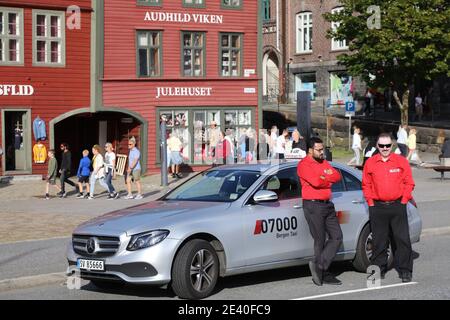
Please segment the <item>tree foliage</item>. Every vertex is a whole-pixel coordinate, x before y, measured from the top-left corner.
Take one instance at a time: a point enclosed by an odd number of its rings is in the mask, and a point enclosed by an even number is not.
[[[339,28],[328,31],[328,36],[340,40],[346,40],[349,44],[349,52],[338,57],[339,62],[346,66],[350,74],[362,77],[369,85],[377,87],[386,87],[392,84],[403,91],[417,80],[431,80],[441,75],[450,75],[450,0],[340,0],[344,10],[337,14],[325,13],[325,18],[329,21],[340,22]],[[367,23],[373,23],[377,13],[366,11],[371,6],[377,6],[380,11],[380,29],[370,28]]]

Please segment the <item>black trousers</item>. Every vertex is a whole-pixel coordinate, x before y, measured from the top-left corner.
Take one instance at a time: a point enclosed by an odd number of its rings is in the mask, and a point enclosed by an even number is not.
[[[61,192],[64,193],[65,191],[65,182],[66,182],[70,185],[74,187],[76,187],[76,184],[70,180],[68,178],[70,174],[71,173],[64,169],[62,170],[61,171],[60,179],[61,183]]]
[[[304,214],[314,241],[314,248],[315,262],[320,269],[327,270],[339,249],[342,243],[343,236],[342,231],[337,218],[335,208],[333,202],[326,203],[304,200],[303,205]],[[328,234],[328,240],[326,237]]]
[[[406,144],[404,144],[398,143],[398,146],[401,152],[401,154],[403,157],[407,157],[408,153],[408,148]]]
[[[410,240],[409,227],[408,223],[406,205],[401,204],[399,200],[390,204],[384,204],[380,202],[375,202],[375,206],[369,208],[369,216],[373,240],[371,263],[380,267],[381,271],[386,271],[387,267],[387,250],[389,242],[389,235],[391,234],[394,243],[391,245],[397,266],[401,273],[413,271],[413,267],[412,248]]]

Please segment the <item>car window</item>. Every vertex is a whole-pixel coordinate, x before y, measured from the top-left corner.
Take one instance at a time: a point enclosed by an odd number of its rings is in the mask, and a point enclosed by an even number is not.
[[[199,175],[186,182],[165,196],[162,200],[202,201],[221,202],[232,202],[240,198],[248,189],[260,176],[260,172],[248,171],[224,170],[212,170]]]
[[[332,185],[332,192],[344,192],[345,190],[343,182],[343,179],[341,178],[341,180],[333,184]],[[342,171],[336,168],[333,169],[337,170],[341,175],[341,177],[342,177]]]
[[[345,171],[341,171],[341,172],[346,188],[347,191],[357,191],[362,189],[361,181],[357,178],[351,174]]]
[[[276,174],[269,177],[264,183],[260,190],[269,190],[277,193],[279,200],[284,200],[297,198],[301,198],[301,190],[299,180],[297,175],[296,168],[290,168],[281,171]]]

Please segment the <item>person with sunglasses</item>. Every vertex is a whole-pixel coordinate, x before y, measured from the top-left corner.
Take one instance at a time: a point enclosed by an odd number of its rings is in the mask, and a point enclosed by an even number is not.
[[[128,166],[126,180],[128,195],[124,198],[128,200],[133,199],[139,200],[143,198],[140,179],[141,173],[140,156],[140,152],[136,146],[136,139],[133,137],[131,137],[128,142],[129,153],[128,162]],[[131,186],[133,180],[137,186],[138,194],[135,196],[133,196]]]
[[[379,267],[383,280],[387,271],[389,235],[391,230],[393,238],[392,250],[403,282],[410,282],[412,278],[413,264],[412,249],[410,239],[406,204],[412,199],[412,192],[415,185],[407,158],[392,152],[392,137],[388,133],[383,133],[378,136],[377,145],[379,153],[368,159],[363,170],[362,189],[366,200],[369,206],[369,216],[373,239],[372,246],[371,264]]]
[[[334,205],[331,199],[332,194],[331,189],[332,185],[341,180],[341,176],[339,172],[330,165],[324,156],[324,148],[323,141],[317,137],[312,137],[309,142],[308,149],[308,155],[298,164],[297,171],[302,187],[303,209],[306,221],[307,221],[311,235],[314,240],[314,260],[309,262],[309,266],[312,276],[313,283],[319,286],[323,284],[340,285],[343,283],[333,275],[327,271],[338,250],[342,243],[343,235],[336,213]]]

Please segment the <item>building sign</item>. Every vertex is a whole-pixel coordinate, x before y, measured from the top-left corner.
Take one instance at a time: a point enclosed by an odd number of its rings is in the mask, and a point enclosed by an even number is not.
[[[34,90],[33,86],[29,85],[1,85],[0,83],[0,95],[9,96],[7,95],[16,96],[30,96],[34,94]]]
[[[250,75],[254,75],[256,73],[255,70],[256,69],[245,69],[244,72],[244,77],[250,77]]]
[[[157,91],[156,98],[159,99],[160,97],[171,96],[211,96],[212,92],[212,88],[208,87],[157,87]]]
[[[255,94],[256,92],[256,88],[244,88],[244,93],[249,94]]]
[[[223,24],[223,15],[200,14],[196,13],[196,14],[185,13],[165,12],[152,12],[148,11],[145,15],[144,21],[159,22],[189,23],[190,22],[201,24]]]

